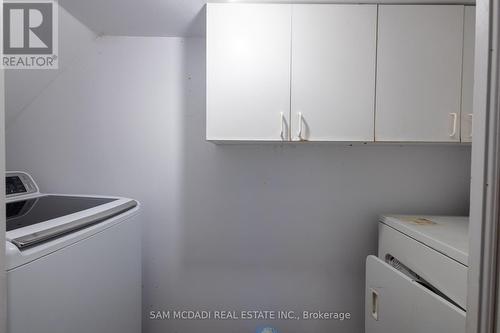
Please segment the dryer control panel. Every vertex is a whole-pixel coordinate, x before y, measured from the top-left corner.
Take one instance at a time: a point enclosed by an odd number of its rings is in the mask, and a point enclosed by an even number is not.
[[[6,195],[8,198],[13,196],[24,195],[38,192],[38,188],[32,177],[25,173],[21,172],[7,172],[5,180],[6,188]]]

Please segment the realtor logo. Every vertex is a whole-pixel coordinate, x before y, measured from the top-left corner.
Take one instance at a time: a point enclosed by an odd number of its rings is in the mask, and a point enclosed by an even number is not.
[[[3,6],[3,41],[2,64],[4,68],[23,69],[56,69],[58,66],[57,52],[58,48],[57,31],[57,3],[49,0],[37,1],[29,1],[31,2],[17,1],[4,1]]]

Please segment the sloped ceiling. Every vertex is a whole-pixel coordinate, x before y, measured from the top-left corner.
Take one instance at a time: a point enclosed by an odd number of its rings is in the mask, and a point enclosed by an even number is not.
[[[206,2],[205,0],[59,0],[60,5],[98,34],[136,36],[188,36],[201,34],[204,24],[200,21],[202,17],[201,12]]]

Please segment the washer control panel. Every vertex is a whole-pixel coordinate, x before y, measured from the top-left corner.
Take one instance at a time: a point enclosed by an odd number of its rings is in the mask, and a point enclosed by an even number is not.
[[[6,196],[10,197],[35,193],[38,192],[38,188],[31,176],[23,172],[7,172],[5,180],[6,188]]]

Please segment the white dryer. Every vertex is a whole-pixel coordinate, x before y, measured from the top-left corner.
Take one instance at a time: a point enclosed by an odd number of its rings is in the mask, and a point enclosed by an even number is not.
[[[450,333],[465,333],[466,303],[468,260],[468,217],[430,216],[396,216],[382,216],[379,225],[379,243],[378,256],[368,256],[366,265],[365,328],[366,333],[427,333],[431,332]]]
[[[31,176],[22,172],[8,172],[6,176],[7,211],[6,232],[7,305],[7,333],[139,333],[141,329],[141,263],[139,209],[138,201],[126,198],[79,195],[42,194]]]

